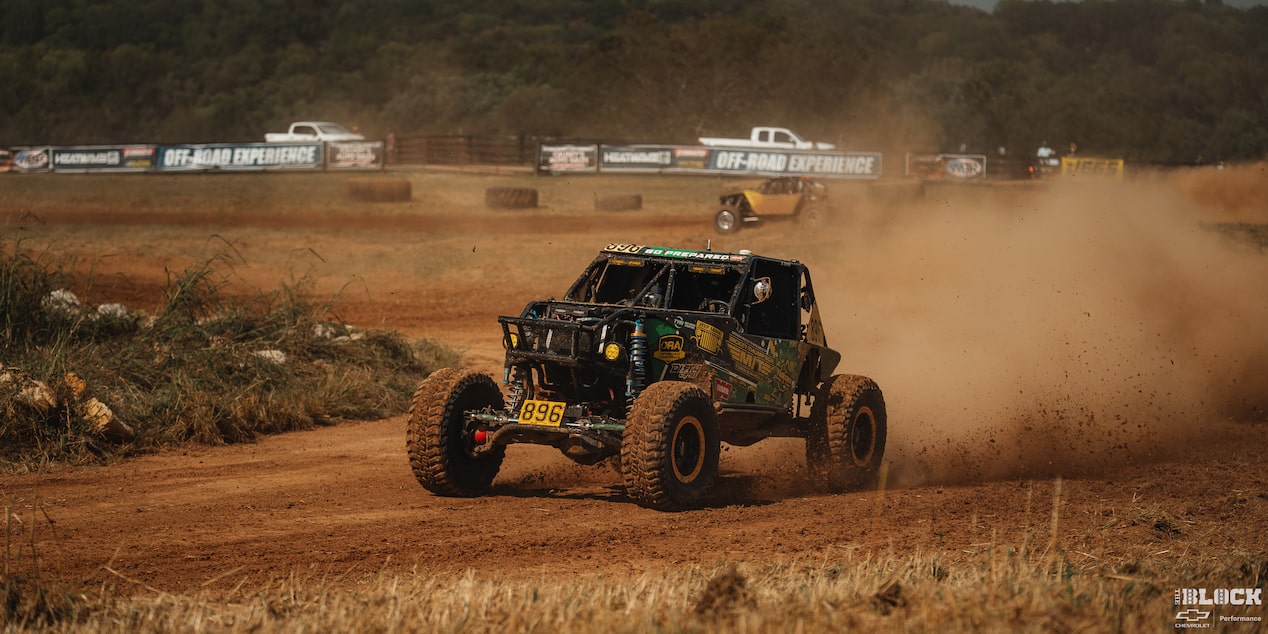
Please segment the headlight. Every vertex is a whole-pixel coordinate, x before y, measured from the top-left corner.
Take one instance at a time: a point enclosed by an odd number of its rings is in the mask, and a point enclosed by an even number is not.
[[[508,349],[513,348],[518,348],[518,340],[519,342],[518,334],[514,333],[508,333],[508,337],[504,339],[503,343],[504,347]]]
[[[608,343],[604,349],[604,357],[611,361],[617,360],[620,356],[622,351],[620,345],[615,343]]]

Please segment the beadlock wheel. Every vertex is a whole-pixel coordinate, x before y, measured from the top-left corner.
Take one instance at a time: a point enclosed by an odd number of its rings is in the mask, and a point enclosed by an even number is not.
[[[689,484],[695,481],[701,474],[704,467],[706,435],[703,425],[695,416],[687,416],[680,420],[674,430],[671,443],[672,451],[671,459],[675,477],[680,483]]]
[[[873,380],[864,376],[836,375],[823,383],[816,395],[806,442],[806,460],[811,483],[820,491],[835,492],[863,489],[875,485],[878,479],[886,441],[886,413],[882,392]]]
[[[707,394],[694,384],[677,381],[660,381],[646,388],[635,401],[625,422],[620,455],[622,473],[628,495],[635,502],[645,507],[667,511],[683,510],[700,506],[716,480],[721,446],[716,416]]]
[[[717,232],[721,234],[732,234],[739,231],[741,227],[742,220],[740,216],[735,210],[728,208],[723,208],[716,213],[714,219],[714,225]]]

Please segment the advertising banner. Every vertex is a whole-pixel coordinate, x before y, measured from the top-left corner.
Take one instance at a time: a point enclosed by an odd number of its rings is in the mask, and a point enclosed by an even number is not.
[[[157,146],[135,146],[91,146],[57,147],[51,148],[51,165],[53,170],[59,172],[124,171],[147,171],[153,168],[157,151]]]
[[[704,147],[689,147],[673,147],[673,161],[674,165],[677,170],[686,172],[697,171],[703,172],[708,170],[709,166],[709,149]]]
[[[926,180],[938,180],[942,179],[962,181],[986,179],[987,156],[980,154],[939,154],[907,154],[906,175]]]
[[[351,142],[330,142],[326,143],[327,169],[382,169],[385,164],[385,147],[383,141],[353,141]]]
[[[597,156],[599,145],[541,145],[539,151],[538,170],[542,172],[558,173],[569,172],[596,172],[598,168]]]
[[[1061,173],[1062,177],[1089,178],[1108,178],[1122,181],[1124,173],[1124,159],[1114,159],[1085,157],[1062,157],[1061,162]]]
[[[541,145],[539,152],[538,171],[550,173],[585,172],[592,173],[673,173],[812,176],[841,178],[878,179],[883,171],[881,153],[855,152],[739,149],[698,146],[640,145]]]
[[[159,146],[157,169],[164,171],[232,170],[309,169],[321,169],[324,163],[322,142],[307,143],[286,143],[214,144]]]
[[[51,170],[50,147],[37,147],[35,148],[15,148],[16,152],[13,156],[13,169],[23,173],[44,172]]]
[[[627,146],[599,145],[597,149],[597,171],[605,173],[679,173],[790,176],[812,176],[842,178],[875,179],[882,175],[882,158],[881,153],[780,150],[760,150],[695,146],[632,145]],[[542,146],[540,170],[552,172],[573,171],[595,171],[589,162],[594,146]],[[566,153],[557,148],[569,148]]]
[[[725,173],[769,175],[792,175],[863,179],[878,179],[882,173],[882,157],[881,153],[863,152],[786,151],[734,149],[710,149],[710,171]]]
[[[674,166],[674,148],[667,146],[614,146],[602,145],[599,151],[600,156],[599,171],[650,172],[656,173],[671,170]]]

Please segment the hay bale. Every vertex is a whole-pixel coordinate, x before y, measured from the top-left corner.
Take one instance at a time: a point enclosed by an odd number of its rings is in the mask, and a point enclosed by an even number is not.
[[[349,193],[356,199],[374,202],[397,202],[408,201],[412,199],[412,185],[408,179],[399,177],[361,177],[348,179]]]

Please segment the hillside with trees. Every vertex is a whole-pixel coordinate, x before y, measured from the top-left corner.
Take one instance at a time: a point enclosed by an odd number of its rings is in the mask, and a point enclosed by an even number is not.
[[[358,126],[366,133],[501,134],[691,143],[700,135],[732,135],[756,124],[780,124],[851,149],[1008,151],[1027,154],[1044,139],[1060,147],[1075,141],[1084,152],[1162,163],[1257,159],[1268,155],[1268,8],[1229,8],[1217,0],[1087,0],[1080,2],[1001,0],[993,14],[934,0],[511,0],[0,0],[0,145],[159,142],[253,141],[293,119],[324,118]]]

